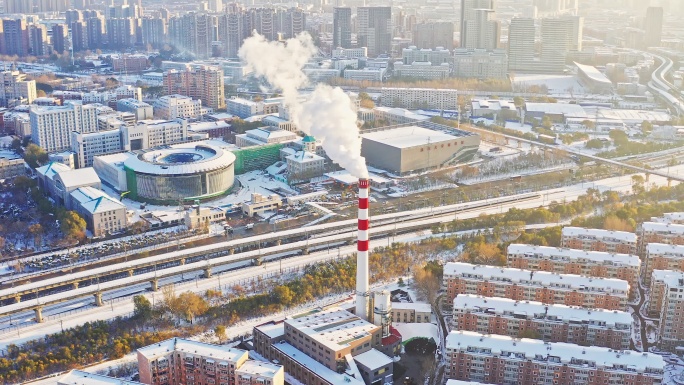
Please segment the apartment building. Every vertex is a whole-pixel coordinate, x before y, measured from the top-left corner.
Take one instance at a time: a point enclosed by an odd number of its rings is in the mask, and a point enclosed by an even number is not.
[[[649,317],[655,318],[659,318],[662,310],[663,298],[666,288],[666,278],[670,276],[675,276],[684,279],[684,272],[676,272],[669,270],[659,270],[655,269],[651,274],[649,295],[647,305],[647,313]]]
[[[573,249],[517,244],[510,244],[507,250],[507,266],[521,269],[536,270],[569,274],[576,274],[590,277],[613,278],[624,280],[629,283],[631,290],[630,295],[634,296],[638,287],[638,281],[641,263],[638,256],[626,254],[614,254],[596,251],[586,251]]]
[[[151,385],[192,384],[237,385],[284,385],[284,376],[282,366],[268,363],[263,363],[260,371],[257,363],[248,361],[248,351],[228,347],[209,344],[178,338],[173,338],[137,350],[137,354],[140,377],[140,382]],[[248,365],[245,370],[241,370],[244,365]]]
[[[376,349],[382,346],[381,327],[364,320],[353,314],[337,307],[322,309],[314,309],[301,314],[288,317],[281,321],[272,321],[255,327],[253,333],[255,351],[265,358],[283,365],[287,374],[305,385],[367,385],[392,382],[393,365],[391,359]]]
[[[0,106],[5,107],[13,107],[20,104],[31,104],[37,97],[36,84],[35,80],[26,80],[26,75],[21,73],[18,71],[0,71]]]
[[[26,174],[27,168],[26,163],[22,157],[16,153],[10,150],[0,150],[0,179],[12,179],[18,176]]]
[[[121,128],[122,144],[123,149],[127,151],[133,151],[184,142],[188,140],[188,124],[186,120],[182,119],[176,119],[174,120],[144,120],[138,121],[134,126],[125,126]]]
[[[664,213],[662,217],[663,218],[657,218],[661,221],[666,223],[677,224],[684,224],[684,212],[674,212],[670,213]],[[658,222],[658,219],[654,221]]]
[[[189,67],[182,71],[174,70],[170,70],[164,73],[163,78],[163,84],[166,95],[173,95],[178,94],[201,100],[204,106],[214,109],[223,109],[226,107],[225,103],[223,69],[217,66],[197,65]]]
[[[154,104],[154,114],[157,119],[169,120],[178,119],[199,118],[202,114],[202,100],[195,100],[190,97],[175,94],[177,95],[171,95],[163,96],[156,100]]]
[[[453,329],[471,331],[486,334],[496,334],[514,337],[529,337],[554,342],[563,342],[589,346],[596,346],[617,349],[629,349],[632,329],[632,317],[629,313],[615,310],[587,309],[562,305],[548,305],[534,301],[517,301],[505,298],[487,297],[465,294],[456,296],[453,302]]]
[[[588,347],[560,342],[552,343],[530,339],[519,339],[498,335],[487,335],[466,331],[452,331],[446,338],[446,378],[484,383],[537,385],[548,384],[560,385],[623,384],[658,385],[663,381],[665,362],[660,355],[624,350],[615,350],[603,347]]]
[[[645,256],[646,250],[646,245],[650,243],[658,243],[680,245],[684,245],[684,225],[658,222],[644,222],[639,227],[637,233],[639,237],[639,246],[638,248],[640,256]]]
[[[678,274],[670,274],[663,277],[664,287],[662,298],[660,319],[659,326],[659,337],[660,339],[658,347],[662,350],[669,351],[681,355],[684,351],[684,347],[681,346],[684,339],[684,322],[681,321],[684,316],[684,278]]]
[[[684,245],[680,245],[657,243],[648,243],[646,246],[645,263],[643,279],[645,285],[649,285],[654,270],[667,270],[675,272],[680,272],[684,271]]]
[[[637,254],[637,238],[636,234],[628,232],[585,228],[568,226],[563,228],[561,234],[561,246],[567,248],[591,251],[600,251],[613,253],[630,254]]]
[[[388,107],[413,108],[418,108],[422,106],[426,108],[437,109],[455,110],[458,106],[458,91],[453,89],[437,89],[415,88],[394,88],[384,87],[381,91],[381,97],[382,105]]]
[[[76,103],[67,103],[63,106],[31,106],[29,112],[31,128],[31,136],[34,142],[48,152],[61,151],[71,149],[71,132],[76,131],[84,134],[98,131],[97,106],[91,105],[83,105]]]
[[[511,268],[506,268],[457,262],[452,262],[444,265],[444,283],[447,290],[447,301],[452,302],[456,295],[465,294],[475,294],[490,297],[499,297],[522,301],[527,300],[541,302],[547,304],[564,304],[570,306],[580,306],[590,309],[599,308],[611,310],[624,310],[627,304],[629,289],[628,281],[610,278],[593,278],[570,274],[562,274],[540,271],[534,271]]]
[[[91,167],[93,164],[93,158],[96,156],[115,153],[121,151],[122,147],[120,130],[115,130],[101,131],[89,133],[83,133],[75,131],[71,132],[71,150],[76,154],[76,168]]]

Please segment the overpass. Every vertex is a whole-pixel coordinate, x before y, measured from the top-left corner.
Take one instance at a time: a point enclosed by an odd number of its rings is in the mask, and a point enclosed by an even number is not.
[[[482,134],[483,139],[485,135],[491,135],[505,138],[506,142],[515,141],[522,143],[526,143],[533,146],[550,149],[561,150],[570,154],[590,159],[596,161],[637,172],[646,174],[648,180],[648,175],[655,175],[663,177],[671,181],[672,180],[680,182],[684,182],[684,175],[675,175],[660,171],[656,169],[648,169],[614,160],[604,158],[567,148],[526,139],[506,134],[475,127],[471,125],[461,125],[460,129],[474,132]]]
[[[149,282],[153,291],[157,291],[159,279],[203,270],[205,278],[211,278],[213,268],[248,261],[260,261],[265,257],[274,255],[298,252],[307,253],[312,250],[356,242],[356,219],[353,219],[354,229],[323,236],[234,254],[231,242],[194,248],[189,250],[181,250],[129,262],[125,262],[17,286],[13,288],[0,290],[0,299],[15,299],[15,303],[0,307],[0,315],[14,314],[29,310],[34,310],[37,323],[42,321],[42,308],[75,298],[94,295],[96,305],[103,306],[102,293],[108,291]],[[538,198],[540,194],[530,193],[478,202],[423,209],[405,213],[411,220],[399,220],[376,227],[371,231],[374,237],[391,235],[425,228],[435,224],[452,220],[451,215],[476,210],[521,202]],[[59,292],[40,296],[40,291],[59,289]],[[273,238],[273,234],[264,234],[265,239]],[[30,296],[30,299],[22,300],[22,296]]]

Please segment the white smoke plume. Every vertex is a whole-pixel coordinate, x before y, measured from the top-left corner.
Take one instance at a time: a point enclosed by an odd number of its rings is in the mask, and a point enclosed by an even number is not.
[[[283,43],[267,41],[264,37],[256,33],[245,41],[239,51],[239,57],[254,71],[255,75],[264,77],[270,84],[282,91],[285,105],[294,124],[302,131],[317,138],[330,158],[357,178],[368,178],[368,173],[364,158],[361,155],[361,140],[356,122],[357,116],[350,99],[339,87],[334,88],[321,84],[317,85],[312,94],[304,101],[300,98],[299,89],[308,84],[308,79],[302,70],[304,66],[314,55],[317,51],[309,34],[305,32]]]

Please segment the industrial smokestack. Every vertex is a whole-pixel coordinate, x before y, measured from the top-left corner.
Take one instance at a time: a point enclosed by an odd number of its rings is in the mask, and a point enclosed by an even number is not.
[[[369,248],[369,193],[370,183],[368,179],[363,178],[358,180],[358,229],[357,252],[356,294],[356,315],[365,320],[369,320],[369,256],[368,252]]]

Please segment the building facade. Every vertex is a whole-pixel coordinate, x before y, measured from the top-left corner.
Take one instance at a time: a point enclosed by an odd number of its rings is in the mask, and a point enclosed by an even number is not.
[[[458,294],[475,294],[490,297],[499,297],[522,301],[536,301],[548,304],[563,304],[569,306],[579,306],[591,309],[598,308],[612,310],[622,310],[626,309],[629,294],[629,284],[623,280],[608,278],[591,278],[582,276],[535,271],[454,262],[445,264],[444,271],[444,283],[447,289],[447,299],[451,302]]]
[[[583,385],[604,383],[656,385],[662,384],[665,363],[662,357],[655,354],[630,351],[616,351],[612,349],[600,347],[588,347],[564,343],[551,343],[529,339],[518,339],[497,335],[483,335],[478,333],[463,331],[452,331],[446,338],[447,359],[446,376],[451,379],[501,384],[536,384]]]
[[[453,53],[453,76],[456,77],[485,79],[506,79],[508,72],[508,57],[505,50],[497,49],[493,50],[467,49],[456,49]]]
[[[649,285],[654,270],[668,270],[674,272],[684,272],[684,245],[676,245],[657,243],[648,243],[646,247],[645,265],[644,269],[643,280],[645,285]]]
[[[164,91],[168,95],[178,94],[201,100],[203,106],[215,109],[225,109],[224,82],[222,67],[201,65],[188,68],[182,71],[172,70],[165,72],[163,76]]]
[[[612,253],[631,254],[637,254],[637,238],[636,234],[630,232],[583,228],[568,226],[562,228],[561,235],[561,246],[567,248],[591,251],[599,251]]]
[[[515,301],[510,299],[463,294],[456,297],[453,302],[453,330],[462,330],[488,334],[504,335],[517,338],[524,337],[539,339],[552,342],[564,342],[587,346],[598,346],[621,350],[630,348],[630,341],[632,330],[632,318],[629,313],[615,310],[611,311],[599,309],[588,310],[583,308],[560,305],[548,305],[534,301]]]
[[[154,109],[155,118],[163,120],[186,119],[199,118],[202,114],[202,101],[193,99],[191,97],[175,94],[177,95],[171,95],[163,96],[156,100],[153,107]]]
[[[358,25],[357,34],[357,45],[360,47],[367,47],[369,56],[374,57],[383,54],[390,54],[391,50],[392,30],[391,7],[357,7],[357,21]]]
[[[71,149],[71,132],[76,131],[84,134],[98,131],[97,107],[93,105],[83,105],[76,103],[67,103],[63,106],[57,106],[45,107],[31,106],[30,112],[31,136],[34,142],[48,152],[60,151],[64,150]]]
[[[418,106],[425,106],[430,109],[439,109],[454,110],[458,108],[458,91],[453,89],[438,89],[416,88],[400,88],[382,87],[381,94],[382,105],[389,107],[412,108],[421,108]]]
[[[507,250],[507,266],[521,269],[536,270],[569,274],[576,274],[590,277],[613,278],[624,280],[630,284],[631,291],[629,296],[634,296],[638,287],[638,280],[640,273],[640,260],[638,256],[627,254],[614,254],[596,251],[587,251],[563,248],[515,244],[510,244]]]

